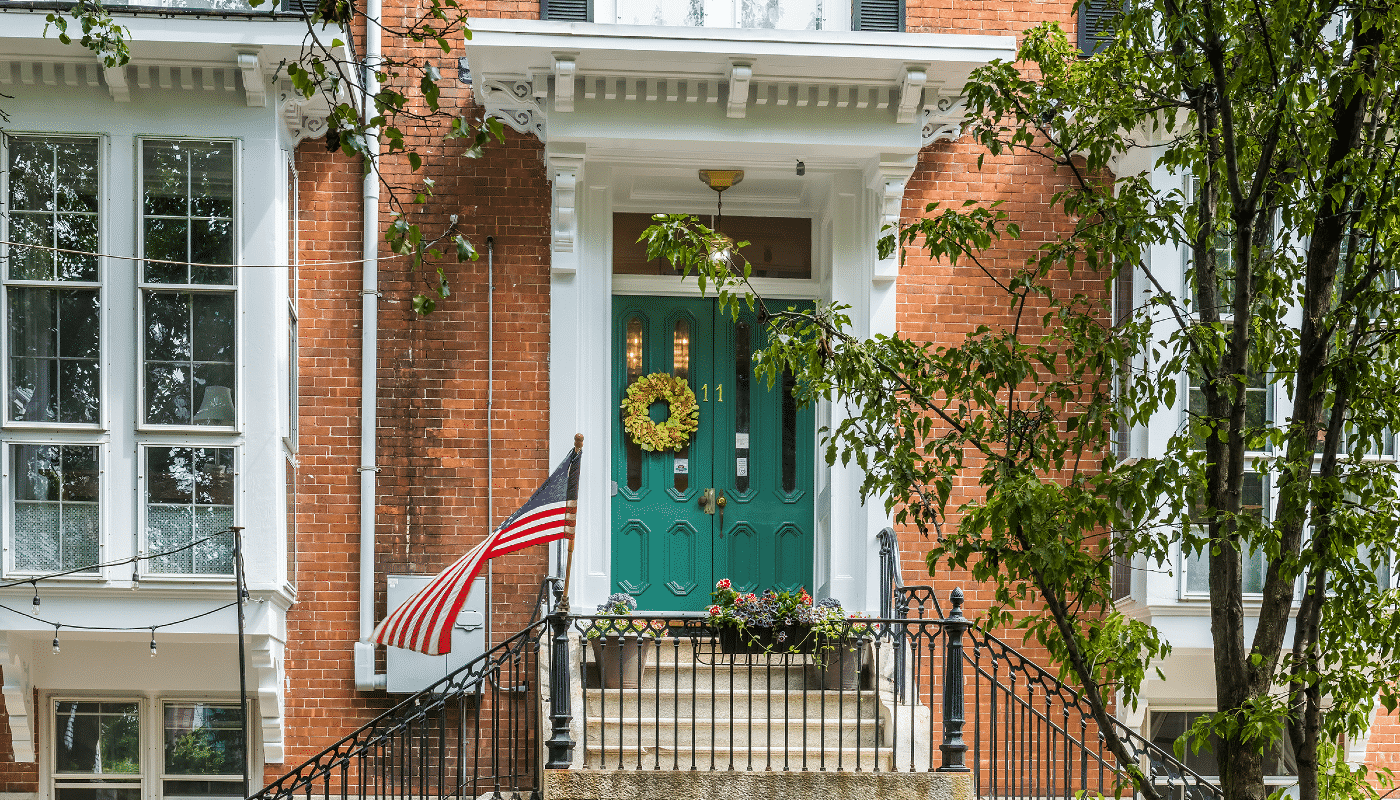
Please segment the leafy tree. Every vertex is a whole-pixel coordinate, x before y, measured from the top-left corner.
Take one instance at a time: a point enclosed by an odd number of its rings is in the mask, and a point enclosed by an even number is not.
[[[1208,564],[1218,712],[1203,719],[1179,749],[1217,737],[1222,789],[1227,800],[1263,800],[1263,755],[1287,736],[1297,756],[1302,799],[1370,796],[1389,778],[1346,763],[1340,740],[1364,733],[1376,703],[1396,709],[1400,599],[1378,564],[1395,545],[1398,472],[1394,460],[1378,458],[1400,417],[1396,259],[1400,249],[1400,146],[1394,125],[1400,104],[1400,7],[1368,0],[1151,0],[1120,15],[1110,47],[1085,60],[1052,22],[1026,32],[1015,64],[997,62],[975,71],[967,88],[970,131],[987,158],[1040,160],[1064,179],[1052,202],[1062,230],[1017,269],[999,268],[992,254],[1021,230],[996,204],[929,205],[924,216],[885,238],[883,252],[917,253],[986,275],[1005,293],[1007,320],[941,346],[897,335],[853,338],[844,307],[820,304],[812,311],[772,308],[746,284],[750,269],[726,238],[681,216],[662,216],[646,234],[650,257],[666,257],[716,291],[726,309],[748,302],[775,333],[757,365],[770,381],[783,369],[796,373],[799,400],[833,402],[835,422],[823,432],[827,460],[859,465],[864,496],[883,498],[900,523],[938,533],[927,562],[968,570],[995,590],[986,624],[1019,624],[1084,692],[1109,746],[1145,797],[1160,798],[1107,720],[1111,701],[1135,704],[1141,680],[1170,647],[1155,629],[1114,610],[1111,564],[1137,557],[1170,569],[1176,545]],[[1115,429],[1172,414],[1186,400],[1190,412],[1163,453],[1119,461],[1111,448]],[[1268,558],[1255,630],[1247,637],[1241,563],[1253,552]],[[1268,514],[1252,513],[1241,500],[1249,473],[1270,474],[1278,499]],[[1145,288],[1131,312],[1113,320],[1105,299],[1112,281],[1133,278]],[[1177,242],[1189,252],[1185,292],[1173,290],[1178,263],[1153,264],[1148,247]],[[1251,402],[1262,379],[1288,396],[1291,414],[1272,419]],[[954,487],[970,473],[983,490],[973,501],[955,501]],[[1069,278],[1101,280],[1104,292],[1073,292]],[[1193,375],[1190,398],[1177,398],[1185,375]]]
[[[467,7],[459,0],[428,0],[393,23],[388,16],[370,20],[362,5],[346,0],[323,0],[302,4],[297,12],[307,27],[300,60],[282,65],[280,72],[305,99],[322,98],[329,108],[327,147],[361,159],[365,174],[378,177],[391,218],[385,237],[392,252],[409,256],[415,269],[427,258],[435,262],[454,257],[460,262],[478,259],[473,243],[457,231],[458,217],[454,214],[425,230],[421,221],[443,219],[441,211],[432,206],[433,179],[415,177],[438,142],[461,143],[459,154],[476,159],[491,141],[504,141],[501,121],[490,117],[471,119],[440,105],[442,74],[430,54],[448,54],[472,33],[467,26]],[[68,11],[48,13],[45,33],[52,27],[63,44],[74,43],[73,25],[82,30],[76,41],[99,57],[107,68],[128,64],[130,30],[116,21],[100,0],[79,0]],[[426,314],[451,293],[443,266],[438,265],[428,290],[413,297],[414,312]],[[364,31],[374,27],[387,45],[374,64],[356,50],[363,50]],[[232,6],[279,13],[275,0],[234,0]],[[408,165],[409,178],[385,166],[385,155]]]

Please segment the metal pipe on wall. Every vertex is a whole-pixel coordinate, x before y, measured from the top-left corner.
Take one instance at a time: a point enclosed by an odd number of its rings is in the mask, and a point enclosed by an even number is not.
[[[494,237],[488,236],[486,240],[488,260],[488,372],[486,438],[487,458],[487,535],[492,534],[494,521],[493,425],[494,413]],[[492,644],[493,618],[493,581],[492,562],[488,560],[486,566],[487,571],[485,612],[486,640],[488,649]]]
[[[374,630],[374,597],[376,562],[375,519],[377,500],[377,343],[379,204],[380,195],[378,172],[369,168],[363,180],[362,196],[363,208],[363,258],[362,301],[360,462],[358,467],[360,491],[359,580],[359,640],[354,644],[355,686],[360,691],[380,690],[387,686],[387,674],[376,672],[375,647],[366,641]],[[365,66],[363,99],[365,115],[372,115],[372,99],[380,89],[376,74],[382,55],[381,28],[382,0],[366,0]],[[380,144],[376,128],[367,137],[371,161],[377,160]]]

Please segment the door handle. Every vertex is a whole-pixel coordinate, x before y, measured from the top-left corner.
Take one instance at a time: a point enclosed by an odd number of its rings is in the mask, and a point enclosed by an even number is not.
[[[713,488],[707,488],[702,494],[699,499],[699,506],[703,512],[711,515],[715,514],[717,505],[722,507],[723,503],[722,499],[716,500],[716,490]]]
[[[724,530],[724,512],[727,501],[722,490],[711,490],[716,492],[715,498],[711,506],[717,506],[719,518],[719,533],[722,537]]]

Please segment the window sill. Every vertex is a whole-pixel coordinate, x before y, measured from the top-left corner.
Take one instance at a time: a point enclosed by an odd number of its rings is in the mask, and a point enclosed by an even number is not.
[[[109,429],[102,423],[71,423],[36,421],[7,421],[2,425],[6,431],[27,431],[61,433],[107,433]]]
[[[137,425],[136,430],[138,434],[154,435],[168,435],[189,436],[202,434],[227,438],[237,436],[243,433],[241,426],[209,426],[187,425],[166,425],[141,423]]]

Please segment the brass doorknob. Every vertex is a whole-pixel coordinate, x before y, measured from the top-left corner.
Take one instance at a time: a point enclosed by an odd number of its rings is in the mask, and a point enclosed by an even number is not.
[[[727,501],[727,497],[720,495],[715,501],[716,505],[722,508],[726,505]]]

